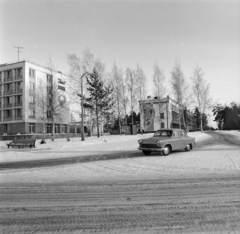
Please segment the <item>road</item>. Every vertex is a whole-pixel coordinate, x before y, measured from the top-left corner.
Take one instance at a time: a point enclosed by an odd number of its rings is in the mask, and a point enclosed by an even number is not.
[[[111,181],[97,182],[71,181],[59,183],[54,182],[42,183],[19,183],[2,183],[0,190],[0,233],[125,233],[223,233],[240,233],[240,180],[238,175],[225,174],[198,176],[186,175],[182,177],[163,177],[159,179],[142,179]],[[196,150],[202,149],[205,154],[220,145],[227,145],[229,149],[236,148],[236,144],[227,137],[213,133],[214,140],[203,145],[197,146]],[[14,169],[9,164],[7,168],[2,166],[1,170]],[[80,162],[70,161],[69,163],[84,163]],[[34,167],[34,162],[31,162],[30,167]],[[35,162],[38,167],[40,162]],[[21,167],[27,167],[26,163]],[[45,163],[40,166],[46,167]],[[114,156],[110,159],[114,160]]]

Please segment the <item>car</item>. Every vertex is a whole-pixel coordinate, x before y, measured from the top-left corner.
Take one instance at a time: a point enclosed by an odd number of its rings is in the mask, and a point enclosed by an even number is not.
[[[173,129],[169,128],[171,129],[163,129],[157,130],[153,136],[153,137],[138,140],[139,145],[138,149],[142,151],[145,155],[149,155],[153,152],[160,152],[165,156],[169,155],[172,151],[181,149],[185,149],[185,151],[189,151],[193,149],[193,145],[197,143],[195,143],[195,138],[191,137],[187,135],[187,132],[182,129]]]

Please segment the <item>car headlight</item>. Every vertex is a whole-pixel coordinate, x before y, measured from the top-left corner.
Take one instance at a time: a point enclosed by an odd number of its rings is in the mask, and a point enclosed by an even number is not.
[[[161,146],[161,142],[160,139],[157,143],[158,146]]]

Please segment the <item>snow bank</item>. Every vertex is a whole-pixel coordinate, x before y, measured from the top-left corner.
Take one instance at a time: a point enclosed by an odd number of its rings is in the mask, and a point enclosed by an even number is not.
[[[208,132],[193,132],[188,135],[195,137],[197,144],[191,152],[180,151],[174,152],[167,157],[161,156],[158,153],[146,156],[137,150],[138,145],[137,140],[143,138],[151,137],[154,134],[149,134],[130,136],[131,135],[95,137],[87,138],[83,143],[80,138],[75,138],[70,141],[66,141],[66,139],[57,139],[53,142],[49,140],[46,145],[41,145],[38,140],[36,149],[8,149],[4,142],[0,142],[0,163],[53,158],[58,159],[76,157],[79,159],[79,163],[73,163],[35,168],[26,168],[14,170],[2,170],[0,176],[0,183],[28,182],[39,183],[73,181],[89,181],[94,182],[112,180],[159,179],[170,178],[179,178],[185,176],[203,175],[201,176],[224,174],[239,175],[240,167],[240,162],[239,158],[240,152],[240,147],[226,144],[207,144],[214,139]],[[80,161],[88,155],[92,155],[87,162]],[[119,152],[119,154],[111,154],[111,152]],[[130,155],[129,152],[137,152],[135,153]]]

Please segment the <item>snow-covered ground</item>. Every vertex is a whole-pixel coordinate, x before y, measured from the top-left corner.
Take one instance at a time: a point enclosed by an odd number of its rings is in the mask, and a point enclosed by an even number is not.
[[[144,155],[139,151],[139,156],[132,156],[127,152],[132,151],[137,152],[138,145],[137,140],[143,138],[151,137],[153,134],[136,135],[106,136],[86,138],[85,142],[79,138],[71,138],[70,142],[65,139],[55,139],[55,141],[47,140],[47,144],[40,145],[40,139],[36,143],[36,149],[8,149],[5,142],[0,142],[0,163],[11,162],[17,162],[31,160],[65,158],[79,157],[80,160],[86,156],[93,155],[93,161],[89,160],[85,162],[55,166],[26,168],[22,169],[2,170],[0,173],[0,182],[45,182],[82,181],[116,180],[127,179],[156,178],[164,178],[164,176],[178,176],[200,174],[214,174],[219,173],[238,174],[240,171],[240,162],[239,158],[240,152],[240,147],[237,145],[211,145],[215,138],[207,133],[196,132],[192,132],[187,135],[195,137],[197,145],[193,150],[189,152],[181,151],[171,154],[167,157],[161,157],[155,153],[149,156]],[[228,134],[231,139],[240,144],[240,131],[216,131],[222,134]],[[118,156],[111,160],[111,157],[106,157],[106,153],[111,156],[112,151],[114,153],[119,152]]]
[[[98,137],[94,136],[85,138],[85,141],[81,141],[81,138],[71,138],[69,142],[65,138],[59,139],[55,139],[53,143],[50,139],[46,140],[46,144],[40,144],[40,140],[36,140],[36,148],[29,149],[29,148],[20,149],[16,148],[10,148],[8,149],[6,144],[11,141],[0,141],[0,162],[19,161],[54,158],[76,155],[77,152],[84,152],[88,154],[99,152],[113,151],[119,151],[136,150],[138,146],[138,140],[143,138],[147,138],[153,136],[153,132],[148,134],[140,135],[111,135]],[[197,144],[202,142],[211,140],[211,136],[205,133],[197,132],[192,132],[187,134],[190,136],[195,137]]]

